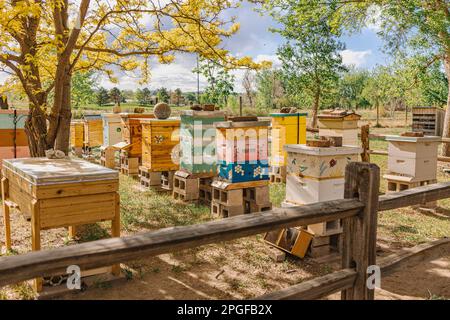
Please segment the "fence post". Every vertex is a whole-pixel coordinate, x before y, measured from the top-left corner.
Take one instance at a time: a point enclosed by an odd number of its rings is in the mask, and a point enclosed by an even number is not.
[[[353,162],[346,166],[345,183],[345,198],[357,198],[366,206],[359,215],[349,218],[343,220],[343,235],[342,268],[355,268],[358,274],[353,288],[342,291],[341,299],[346,300],[374,300],[374,289],[367,288],[368,267],[376,264],[377,215],[380,178],[380,169],[376,164]]]

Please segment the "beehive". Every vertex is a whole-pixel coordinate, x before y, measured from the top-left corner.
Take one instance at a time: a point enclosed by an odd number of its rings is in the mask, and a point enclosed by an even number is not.
[[[268,145],[268,133],[269,121],[227,121],[214,124],[217,128],[216,139],[218,170],[219,177],[232,183],[237,183],[255,181],[269,180]]]
[[[272,126],[271,135],[272,139],[271,144],[271,166],[282,167],[286,166],[287,154],[283,149],[284,145],[289,144],[306,144],[306,121],[307,113],[294,113],[292,114],[276,113],[271,114],[272,120]]]
[[[141,120],[146,119],[151,119],[155,118],[153,114],[142,114],[120,113],[121,120],[122,134],[122,140],[131,146],[127,149],[128,157],[133,158],[142,158],[142,129]]]
[[[103,130],[103,146],[106,147],[112,146],[122,141],[122,127],[121,118],[119,114],[111,113],[106,114],[102,114]]]
[[[445,110],[440,108],[434,107],[416,107],[412,109],[412,119],[413,117],[412,130],[415,132],[422,132],[426,135],[431,136],[442,136],[444,125]]]
[[[182,112],[181,117],[180,144],[181,148],[180,169],[194,175],[208,175],[213,176],[217,173],[215,140],[216,138],[216,130],[213,123],[222,122],[226,119],[223,111],[197,111],[189,110]]]
[[[25,110],[17,110],[14,114],[14,110],[0,110],[0,165],[2,160],[2,159],[19,158],[29,156],[28,140],[24,128],[28,112]],[[16,121],[16,125],[14,125],[15,119]]]
[[[81,148],[83,147],[84,137],[84,124],[82,121],[78,121],[74,120],[76,121],[71,121],[70,128],[70,144],[72,148]]]
[[[361,150],[356,147],[331,147],[327,148],[315,147],[311,147],[304,145],[286,145],[285,149],[288,153],[286,196],[286,202],[301,205],[324,201],[340,199],[344,197],[344,185],[345,167],[350,162],[358,160],[358,156]]]
[[[421,137],[391,136],[387,136],[386,139],[389,143],[388,150],[388,170],[390,174],[408,177],[411,178],[410,182],[418,181],[435,180],[437,175],[437,167],[438,149],[440,142],[440,137],[435,136]]]
[[[170,118],[165,120],[157,119],[141,119],[142,131],[142,165],[147,168],[152,172],[174,171],[179,169],[179,139],[180,119]]]
[[[342,137],[343,141],[343,145],[354,146],[359,146],[358,133],[358,122],[361,116],[351,111],[341,110],[335,110],[331,111],[325,111],[318,116],[319,132],[319,136],[335,136]]]
[[[84,127],[84,145],[89,148],[102,146],[103,142],[103,124],[101,115],[83,115]]]

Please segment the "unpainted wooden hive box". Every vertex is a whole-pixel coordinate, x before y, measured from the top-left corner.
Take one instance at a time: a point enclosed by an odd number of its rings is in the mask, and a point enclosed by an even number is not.
[[[130,146],[127,150],[129,157],[134,158],[142,158],[142,125],[141,120],[146,119],[153,119],[156,117],[152,114],[142,114],[120,113],[121,120],[122,132],[122,141],[123,141],[130,145]]]
[[[360,120],[361,116],[353,112],[349,112],[344,110],[336,110],[334,111],[324,112],[318,116],[319,134],[321,136],[338,136],[343,138],[343,145],[354,146],[359,146],[358,133],[359,133],[358,126],[358,121]]]

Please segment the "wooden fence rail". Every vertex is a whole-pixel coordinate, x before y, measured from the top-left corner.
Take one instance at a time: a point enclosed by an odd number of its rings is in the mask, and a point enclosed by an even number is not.
[[[344,237],[343,270],[338,271],[324,277],[317,278],[267,296],[279,299],[284,298],[319,298],[335,292],[344,290],[343,299],[373,299],[373,290],[368,290],[365,284],[367,266],[375,263],[377,212],[433,201],[450,197],[450,183],[443,183],[421,187],[378,197],[379,177],[379,169],[376,165],[364,163],[350,163],[346,171],[346,199],[325,202],[287,209],[282,208],[258,214],[246,215],[190,226],[168,228],[127,237],[106,239],[70,246],[19,255],[0,258],[0,286],[11,284],[41,276],[48,276],[65,272],[68,265],[77,265],[84,269],[88,269],[107,266],[140,258],[175,252],[181,250],[258,234],[276,229],[342,219],[344,224]],[[415,261],[420,254],[405,251],[405,255],[400,257],[388,257],[378,263],[385,270],[397,270],[404,260]],[[443,240],[437,244],[412,250],[427,253],[433,251],[438,246],[442,252],[449,252],[450,241]]]

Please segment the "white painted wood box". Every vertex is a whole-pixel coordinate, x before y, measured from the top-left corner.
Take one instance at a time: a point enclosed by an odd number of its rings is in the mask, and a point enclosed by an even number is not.
[[[391,136],[386,136],[386,140],[389,142],[388,151],[388,171],[392,174],[414,178],[411,181],[418,181],[435,180],[437,175],[437,167],[438,149],[440,142],[440,137],[435,136],[419,137]]]
[[[359,146],[359,142],[358,135],[359,131],[358,126],[358,121],[361,117],[361,116],[351,111],[343,110],[335,110],[331,111],[325,111],[318,116],[319,136],[338,136],[343,138],[343,145],[354,146]]]

